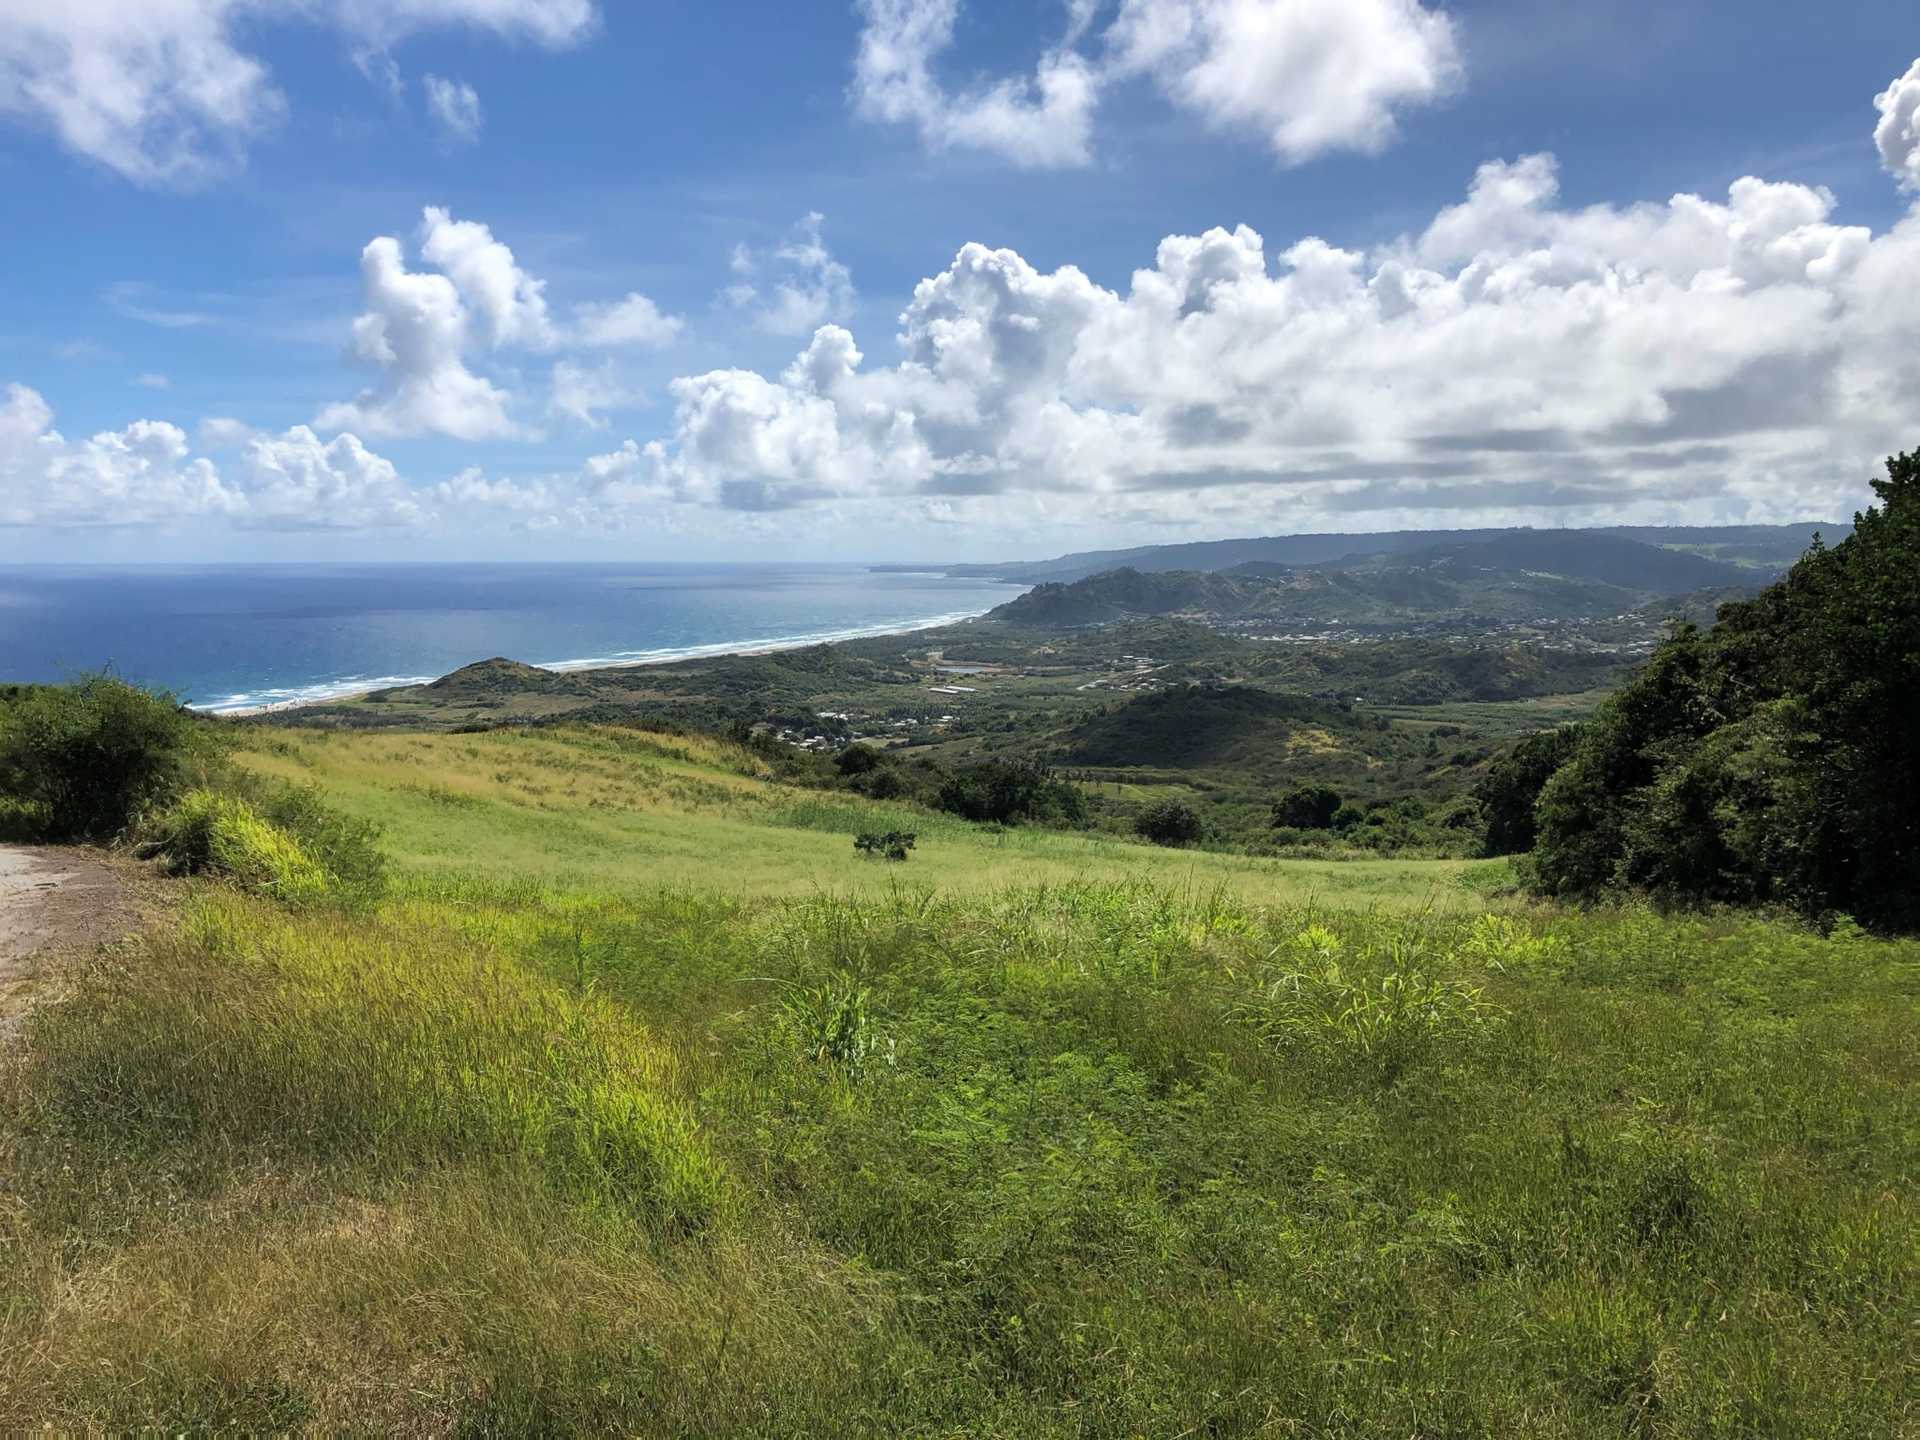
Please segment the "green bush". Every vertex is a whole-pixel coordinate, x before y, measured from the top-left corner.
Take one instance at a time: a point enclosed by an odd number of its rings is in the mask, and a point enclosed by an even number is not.
[[[1087,807],[1079,789],[1041,765],[1027,761],[989,760],[965,767],[948,778],[938,791],[937,807],[975,822],[1011,823],[1021,821],[1070,825],[1085,824]]]
[[[1829,550],[1817,540],[1786,578],[1751,601],[1726,605],[1711,632],[1682,627],[1587,725],[1569,757],[1540,792],[1533,869],[1539,888],[1558,896],[1588,898],[1616,888],[1642,889],[1670,903],[1784,903],[1812,917],[1843,911],[1880,927],[1920,927],[1920,716],[1911,699],[1920,689],[1920,452],[1889,458],[1886,479],[1873,482],[1880,503],[1857,516],[1853,535]]]
[[[27,686],[0,701],[0,796],[12,801],[29,829],[54,839],[107,839],[118,835],[180,789],[191,758],[206,747],[205,733],[169,693],[144,690],[107,673],[96,673],[62,686]]]
[[[854,743],[841,752],[834,762],[840,776],[848,778],[867,774],[879,768],[882,763],[881,755],[870,746]]]
[[[335,901],[363,903],[378,899],[386,889],[386,857],[379,844],[380,830],[375,823],[346,814],[327,803],[318,788],[265,779],[241,770],[222,777],[220,788],[245,800],[263,819],[292,836],[308,856],[325,869],[330,878],[330,891]]]
[[[886,832],[863,832],[855,836],[854,846],[857,851],[871,858],[879,858],[895,862],[904,862],[915,845],[917,837],[913,832],[890,831]]]
[[[328,871],[313,859],[293,836],[260,816],[246,801],[203,788],[189,792],[156,823],[154,835],[143,850],[148,856],[164,858],[177,873],[211,874],[229,878],[241,888],[265,893],[292,905],[310,904],[326,896],[331,885]]]
[[[1271,823],[1275,828],[1326,829],[1333,827],[1336,815],[1342,808],[1341,795],[1327,786],[1298,787],[1281,797],[1273,806]]]
[[[1179,801],[1169,800],[1150,806],[1136,817],[1134,827],[1136,833],[1156,844],[1175,847],[1196,843],[1204,837],[1206,830],[1205,824],[1191,806]]]
[[[880,801],[901,799],[909,795],[912,787],[896,768],[886,766],[862,774],[851,782],[854,789],[871,799]]]

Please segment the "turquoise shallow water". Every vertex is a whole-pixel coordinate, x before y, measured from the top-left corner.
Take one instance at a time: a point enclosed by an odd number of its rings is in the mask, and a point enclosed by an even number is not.
[[[428,679],[491,655],[572,668],[889,632],[980,614],[1018,593],[1018,587],[928,573],[872,573],[861,567],[736,565],[456,564],[405,566],[10,567],[0,574],[0,681],[48,681],[109,664],[126,678],[167,688],[198,708],[225,710],[321,698],[376,686]]]

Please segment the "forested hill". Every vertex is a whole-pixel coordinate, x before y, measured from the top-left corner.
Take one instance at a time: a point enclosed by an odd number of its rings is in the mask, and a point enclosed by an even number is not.
[[[1848,524],[1812,520],[1777,526],[1686,527],[1611,527],[1583,530],[1495,529],[1306,534],[1200,542],[1075,553],[1048,560],[948,566],[949,574],[993,577],[1020,584],[1067,583],[1106,571],[1127,567],[1147,573],[1173,571],[1219,572],[1252,562],[1311,567],[1366,556],[1392,556],[1499,541],[1508,537],[1553,536],[1611,537],[1669,550],[1682,550],[1765,573],[1763,580],[1794,562],[1816,531],[1831,545],[1851,532]]]
[[[1715,559],[1599,533],[1514,531],[1397,555],[1354,557],[1336,564],[1298,566],[1269,561],[1244,562],[1224,572],[1113,570],[1068,583],[1046,583],[991,613],[996,620],[1026,626],[1087,626],[1138,616],[1201,615],[1223,620],[1391,626],[1450,620],[1590,619],[1624,614],[1657,602],[1701,592],[1750,593],[1768,574]]]

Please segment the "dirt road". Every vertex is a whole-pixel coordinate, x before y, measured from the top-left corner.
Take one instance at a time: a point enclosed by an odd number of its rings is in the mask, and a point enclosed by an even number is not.
[[[32,1000],[40,975],[40,957],[60,950],[87,949],[129,933],[137,924],[137,911],[121,870],[97,852],[79,848],[0,846],[0,1042],[4,1042]]]

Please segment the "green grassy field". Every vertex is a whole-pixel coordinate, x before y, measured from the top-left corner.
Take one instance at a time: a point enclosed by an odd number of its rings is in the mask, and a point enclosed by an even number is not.
[[[247,764],[318,784],[338,805],[388,826],[395,883],[374,910],[285,907],[203,881],[141,943],[80,962],[0,1085],[0,1429],[720,1435],[1904,1436],[1914,1427],[1920,944],[1814,933],[1747,917],[1664,918],[1634,909],[1583,915],[1490,902],[1502,868],[1443,862],[1268,863],[1040,833],[1000,833],[781,788],[719,742],[610,732],[261,737]],[[850,831],[900,819],[925,837],[905,866],[856,860]]]
[[[551,885],[636,890],[691,888],[738,897],[876,893],[902,884],[971,893],[1027,885],[1146,883],[1207,892],[1220,889],[1249,904],[1317,901],[1335,905],[1457,909],[1488,905],[1485,892],[1502,881],[1505,866],[1463,861],[1318,860],[1282,861],[1220,854],[1171,852],[1111,839],[1036,829],[979,827],[946,815],[772,783],[755,755],[724,742],[608,729],[504,731],[467,735],[261,731],[242,760],[265,774],[322,785],[334,802],[384,825],[393,854],[413,872],[541,879]],[[899,829],[919,834],[913,860],[898,868],[864,860],[850,844],[858,831]]]

